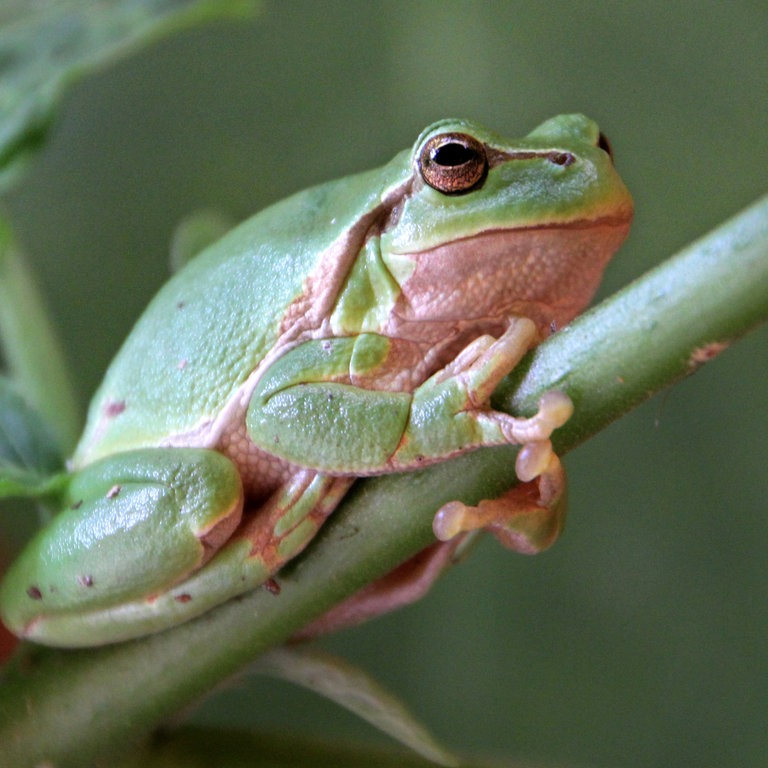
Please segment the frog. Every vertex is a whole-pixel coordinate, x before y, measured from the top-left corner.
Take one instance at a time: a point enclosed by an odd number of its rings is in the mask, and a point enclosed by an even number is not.
[[[606,266],[629,232],[633,201],[614,165],[610,148],[595,122],[578,113],[548,119],[521,139],[509,140],[467,119],[443,119],[425,128],[412,146],[381,167],[315,186],[267,207],[191,258],[156,294],[117,353],[91,403],[82,435],[52,494],[58,512],[25,546],[0,585],[0,616],[14,634],[42,644],[72,647],[120,642],[177,626],[255,588],[272,585],[281,568],[301,553],[359,478],[419,469],[486,446],[517,445],[517,485],[499,497],[470,505],[455,499],[434,512],[435,553],[452,547],[464,536],[486,529],[511,550],[531,554],[545,549],[558,537],[564,518],[565,474],[550,437],[570,416],[574,407],[566,392],[545,392],[534,415],[514,416],[492,408],[490,395],[527,352],[573,319],[591,301]]]

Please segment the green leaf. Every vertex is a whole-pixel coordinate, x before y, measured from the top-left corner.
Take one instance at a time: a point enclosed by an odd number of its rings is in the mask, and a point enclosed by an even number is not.
[[[455,766],[459,764],[459,760],[438,744],[423,724],[419,723],[405,705],[364,671],[335,656],[313,648],[293,646],[287,646],[273,649],[260,657],[251,667],[251,671],[285,680],[304,687],[331,700],[362,718],[378,729],[412,749],[423,757],[440,765]]]
[[[49,426],[60,450],[67,452],[73,447],[81,427],[80,411],[68,367],[55,329],[50,320],[45,303],[30,273],[24,255],[17,244],[10,227],[0,215],[0,344],[13,381],[26,398],[26,402],[38,412]]]
[[[52,431],[39,415],[15,389],[11,382],[5,377],[0,376],[0,496],[36,496],[51,490],[51,476],[63,470],[63,460],[56,448],[56,444]]]
[[[75,79],[141,46],[184,27],[218,17],[248,17],[259,7],[257,0],[114,0],[95,3],[90,0],[48,0],[41,2],[26,0],[5,0],[0,11],[0,163],[0,187],[8,186],[45,139],[63,92]]]

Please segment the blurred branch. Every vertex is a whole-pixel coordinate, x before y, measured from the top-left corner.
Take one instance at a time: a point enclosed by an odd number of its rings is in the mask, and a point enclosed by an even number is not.
[[[147,736],[158,724],[245,665],[266,648],[282,642],[314,618],[432,542],[431,519],[439,505],[455,498],[470,503],[502,492],[514,482],[513,448],[483,450],[420,472],[382,477],[359,483],[303,555],[279,573],[280,595],[259,589],[173,630],[124,644],[91,650],[63,651],[27,646],[6,673],[0,692],[0,766],[29,766],[48,763],[64,768],[125,751],[125,744]],[[710,360],[730,342],[768,318],[768,196],[546,341],[525,360],[514,380],[500,390],[499,401],[525,413],[534,410],[538,393],[557,387],[571,393],[576,404],[576,414],[557,437],[559,451],[567,451],[658,390]]]

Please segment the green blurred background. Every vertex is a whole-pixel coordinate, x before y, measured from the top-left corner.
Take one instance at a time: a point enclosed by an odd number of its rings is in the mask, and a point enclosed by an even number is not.
[[[293,191],[381,163],[412,142],[424,124],[444,116],[471,116],[508,135],[523,134],[551,114],[580,110],[595,118],[612,140],[620,171],[636,198],[634,233],[607,273],[601,295],[612,292],[766,192],[768,161],[768,5],[762,0],[747,2],[321,2],[298,1],[269,3],[259,20],[180,34],[86,80],[70,92],[50,143],[21,184],[4,199],[47,294],[85,402],[138,313],[167,276],[167,248],[175,223],[189,212],[210,205],[240,218]],[[519,758],[540,765],[742,767],[768,763],[768,593],[764,580],[768,501],[767,398],[768,334],[763,327],[687,381],[643,406],[570,456],[571,514],[565,537],[548,553],[533,559],[512,555],[488,539],[420,604],[322,643],[363,665],[403,697],[448,745],[463,752]],[[326,737],[378,738],[370,730],[331,705],[278,683],[244,679],[206,701],[191,717],[200,722],[303,730]]]

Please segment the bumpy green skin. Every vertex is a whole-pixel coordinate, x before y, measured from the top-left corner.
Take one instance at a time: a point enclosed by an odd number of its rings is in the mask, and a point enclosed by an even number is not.
[[[491,411],[487,401],[494,386],[549,326],[566,322],[589,301],[604,265],[627,231],[632,201],[599,143],[596,125],[580,115],[566,115],[549,121],[514,144],[466,121],[442,121],[425,130],[414,147],[381,168],[303,191],[255,215],[189,262],[155,297],[116,356],[95,396],[59,502],[62,513],[31,542],[0,587],[0,611],[6,624],[16,633],[54,645],[89,645],[120,640],[172,626],[262,582],[305,546],[357,476],[408,469],[484,445],[546,441],[557,420],[541,427]],[[492,161],[484,184],[464,194],[449,196],[423,183],[416,160],[429,137],[451,132],[469,134],[485,146]],[[569,163],[551,162],[547,154],[569,153]]]
[[[215,417],[277,342],[286,308],[301,294],[305,279],[317,268],[325,251],[379,203],[386,191],[409,176],[409,169],[401,154],[399,163],[304,191],[273,206],[252,217],[194,259],[161,289],[143,314],[110,367],[90,409],[88,422],[72,462],[79,467],[101,456],[136,447],[157,445],[173,434],[184,433]],[[125,403],[125,410],[102,431],[100,417],[107,403]]]

